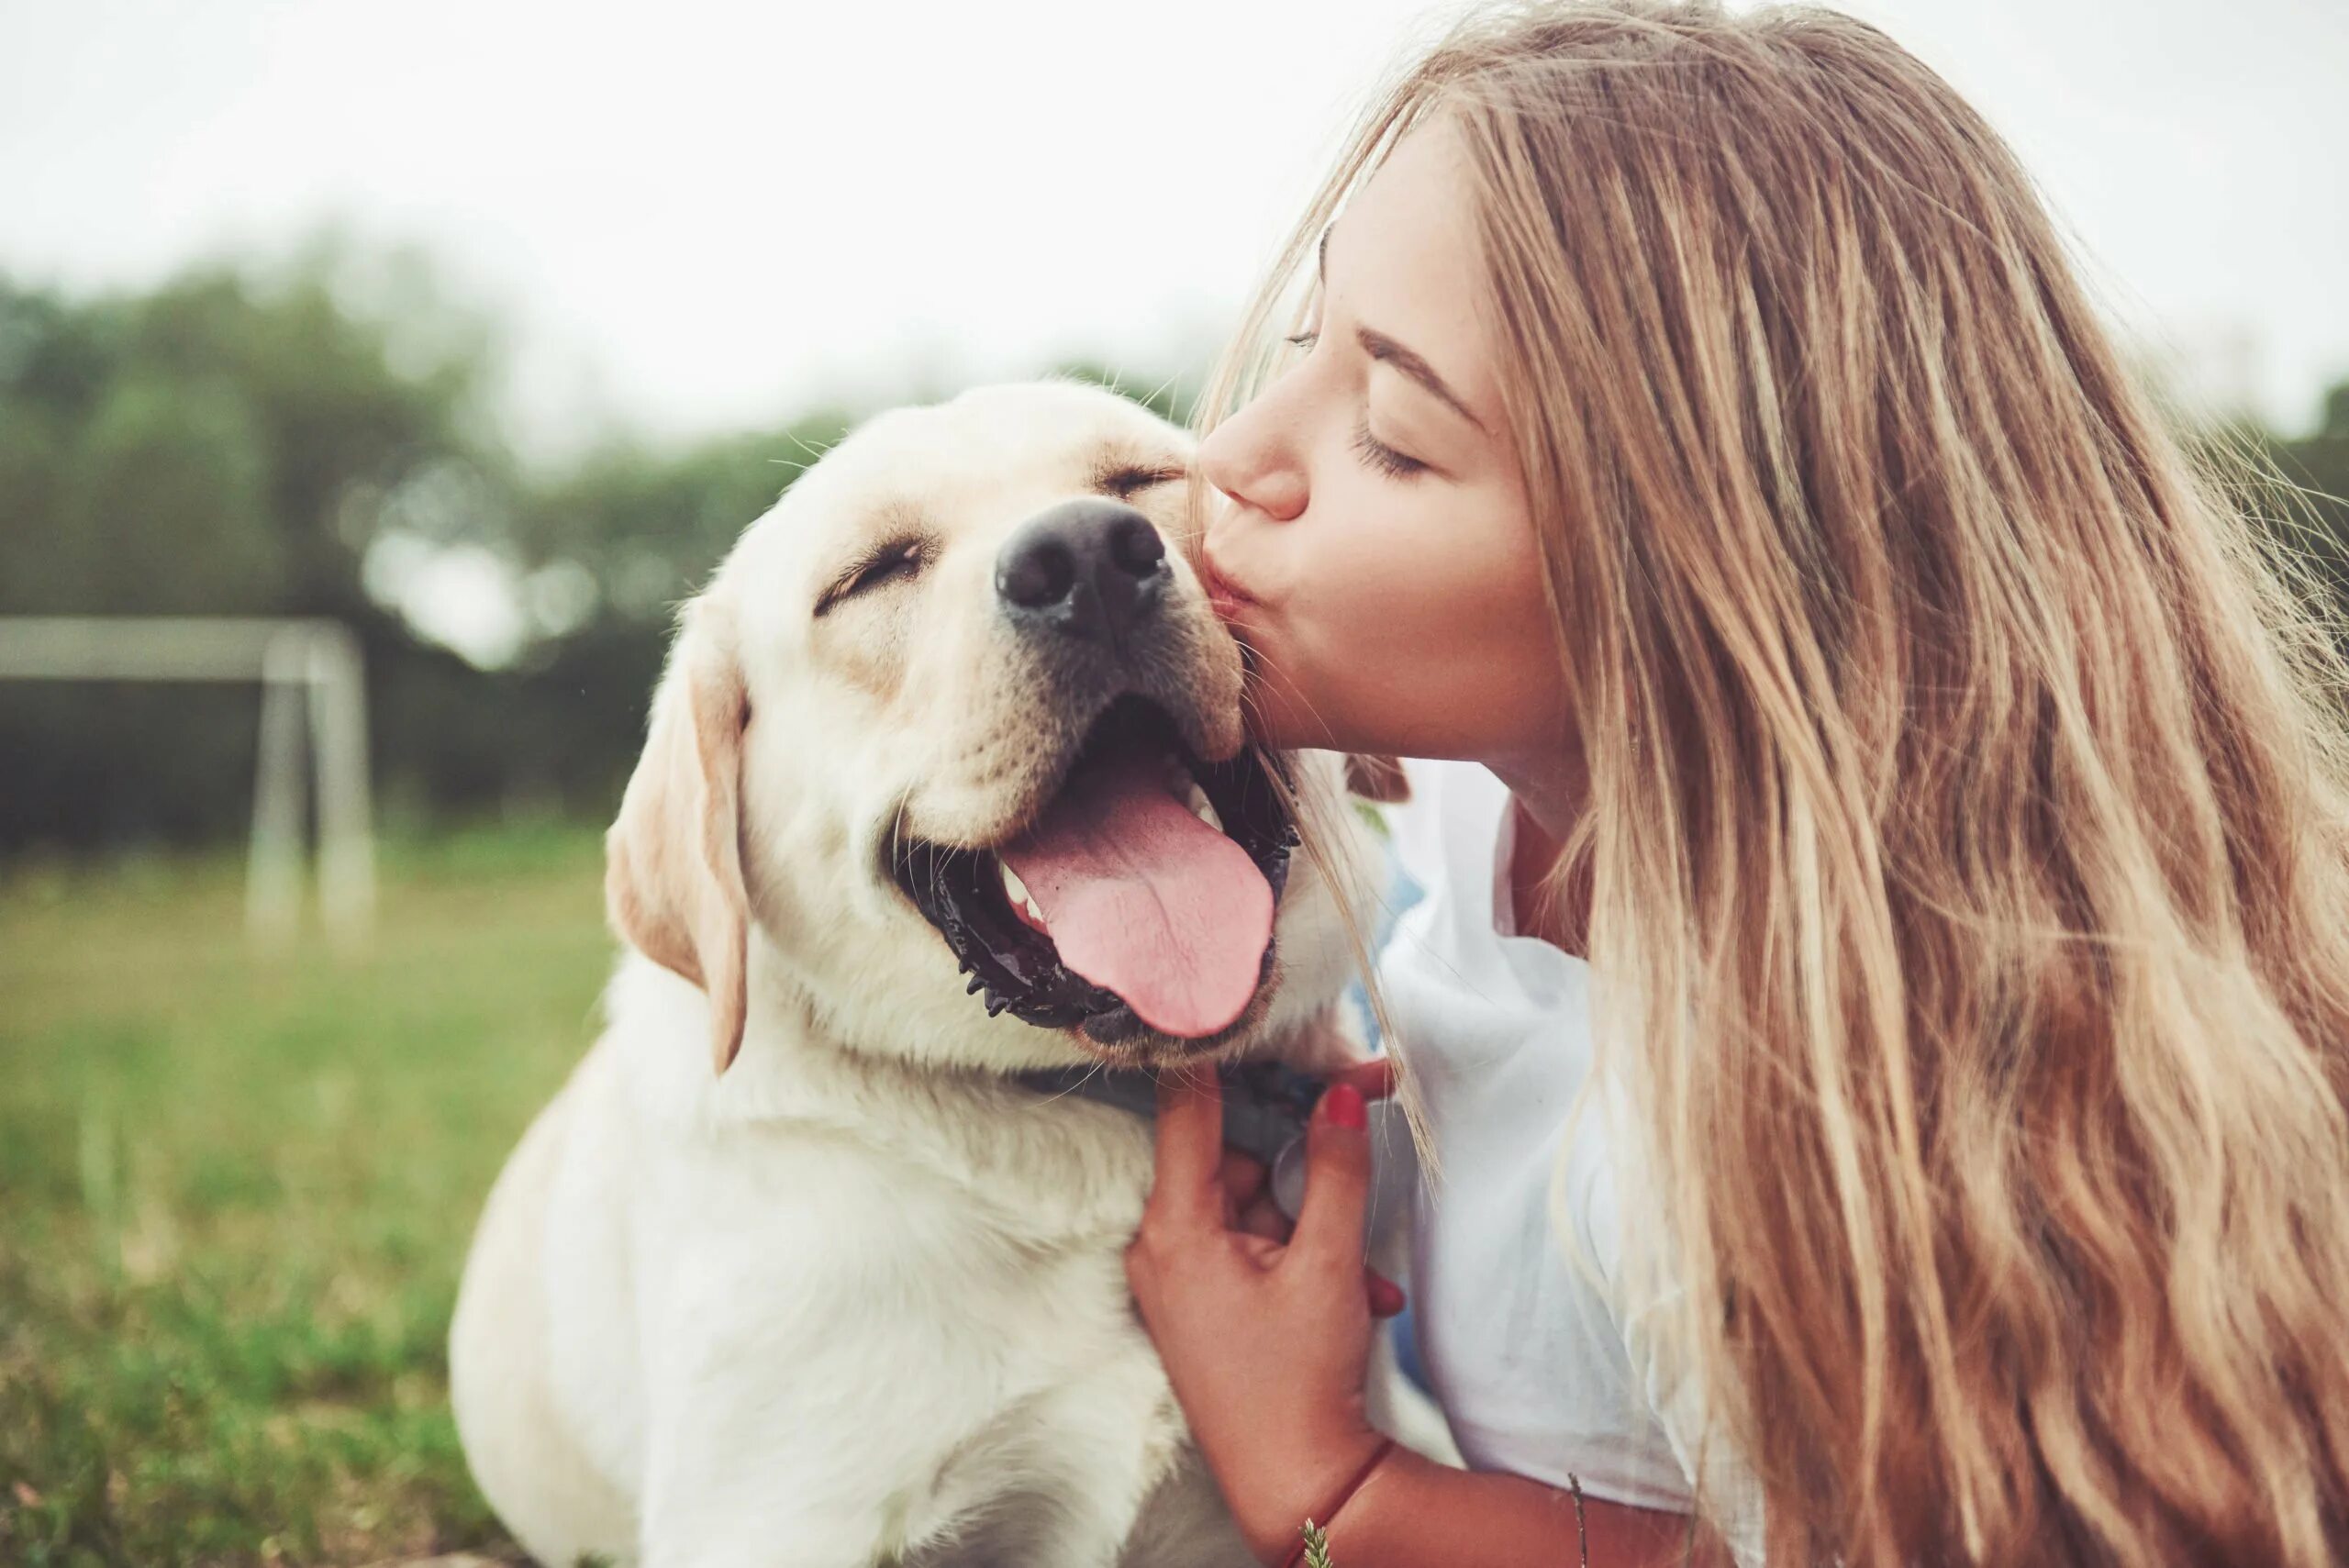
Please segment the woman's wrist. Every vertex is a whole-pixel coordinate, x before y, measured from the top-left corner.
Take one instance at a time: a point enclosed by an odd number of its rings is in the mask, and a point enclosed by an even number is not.
[[[1392,1441],[1365,1425],[1357,1430],[1341,1430],[1311,1444],[1276,1470],[1265,1466],[1249,1484],[1234,1485],[1241,1477],[1222,1477],[1227,1500],[1253,1555],[1269,1568],[1280,1568],[1295,1560],[1308,1520],[1327,1529],[1354,1494],[1367,1485],[1374,1472],[1400,1454]]]
[[[1731,1559],[1709,1530],[1692,1537],[1687,1515],[1625,1506],[1504,1473],[1459,1471],[1399,1447],[1384,1457],[1327,1527],[1330,1558],[1340,1568],[1731,1568]]]
[[[1382,1436],[1369,1456],[1356,1468],[1342,1486],[1331,1493],[1319,1509],[1308,1515],[1297,1532],[1297,1539],[1279,1559],[1280,1568],[1297,1568],[1305,1558],[1312,1539],[1310,1532],[1318,1531],[1325,1540],[1329,1527],[1345,1512],[1350,1503],[1369,1483],[1384,1462],[1397,1451],[1395,1440]]]
[[[1418,1490],[1418,1471],[1431,1467],[1431,1462],[1419,1454],[1398,1447],[1389,1450],[1348,1499],[1348,1506],[1333,1519],[1319,1521],[1325,1529],[1331,1562],[1353,1568],[1354,1563],[1386,1560],[1393,1532],[1392,1516],[1398,1507],[1407,1513],[1419,1506],[1408,1499]]]

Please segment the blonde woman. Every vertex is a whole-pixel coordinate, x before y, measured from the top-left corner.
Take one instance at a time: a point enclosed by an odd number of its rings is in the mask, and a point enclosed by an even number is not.
[[[1252,650],[1265,740],[1416,757],[1397,842],[1427,891],[1380,960],[1407,1091],[1436,1161],[1409,1283],[1435,1388],[1474,1468],[1449,1472],[1383,1445],[1360,1417],[1369,1315],[1359,1260],[1363,1095],[1341,1084],[1315,1125],[1308,1210],[1286,1246],[1249,1221],[1251,1172],[1219,1168],[1212,1089],[1167,1089],[1157,1185],[1129,1273],[1208,1459],[1265,1562],[1293,1561],[1311,1516],[1341,1567],[1712,1562],[1852,1564],[2336,1564],[2349,1551],[2349,795],[2335,669],[2323,629],[2132,388],[2022,171],[1952,90],[1878,31],[1830,13],[1642,4],[1481,13],[1399,82],[1308,212],[1207,408],[1202,527],[1219,603]],[[1291,307],[1289,345],[1257,343]]]

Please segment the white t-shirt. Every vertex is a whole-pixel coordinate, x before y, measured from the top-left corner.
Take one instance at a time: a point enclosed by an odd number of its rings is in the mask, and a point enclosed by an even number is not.
[[[1596,1093],[1566,1140],[1568,1115],[1593,1068],[1592,973],[1587,962],[1537,938],[1515,935],[1509,874],[1515,817],[1507,786],[1478,763],[1407,762],[1411,799],[1386,813],[1399,864],[1425,895],[1404,912],[1383,950],[1378,969],[1399,1046],[1419,1084],[1441,1176],[1416,1187],[1410,1288],[1422,1362],[1463,1455],[1475,1469],[1506,1471],[1564,1488],[1576,1475],[1588,1496],[1687,1512],[1700,1451],[1707,1497],[1742,1565],[1762,1562],[1760,1491],[1717,1432],[1708,1440],[1702,1390],[1659,1363],[1642,1304],[1624,1301],[1624,1208],[1617,1197],[1637,1180],[1622,1100]],[[1552,1204],[1562,1147],[1565,1161],[1562,1214]]]

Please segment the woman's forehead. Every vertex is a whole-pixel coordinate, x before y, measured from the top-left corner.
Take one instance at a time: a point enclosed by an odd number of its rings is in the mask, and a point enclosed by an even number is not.
[[[1449,386],[1475,422],[1492,431],[1500,416],[1488,324],[1478,306],[1487,284],[1467,195],[1467,170],[1453,132],[1441,120],[1425,123],[1403,136],[1321,238],[1324,294],[1341,298],[1353,322],[1408,349]]]

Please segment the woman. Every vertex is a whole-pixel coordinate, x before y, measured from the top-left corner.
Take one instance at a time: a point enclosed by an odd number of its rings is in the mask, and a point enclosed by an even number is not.
[[[1251,650],[1266,741],[1424,757],[1397,843],[1430,892],[1381,961],[1401,1061],[1441,1173],[1421,1205],[1412,1287],[1436,1386],[1475,1471],[1445,1471],[1383,1445],[1362,1420],[1361,1094],[1335,1086],[1315,1125],[1308,1209],[1287,1245],[1249,1232],[1241,1173],[1218,1171],[1212,1089],[1167,1089],[1157,1184],[1129,1273],[1208,1460],[1266,1562],[1294,1559],[1301,1519],[1321,1520],[1339,1565],[1671,1562],[1720,1552],[1789,1563],[2335,1563],[2349,1544],[2349,780],[2327,634],[2130,386],[2022,172],[1948,86],[1874,29],[1834,15],[1637,4],[1509,10],[1466,23],[1376,109],[1305,217],[1207,406],[1205,551],[1219,602]],[[1297,278],[1308,284],[1292,350],[1253,350]]]

